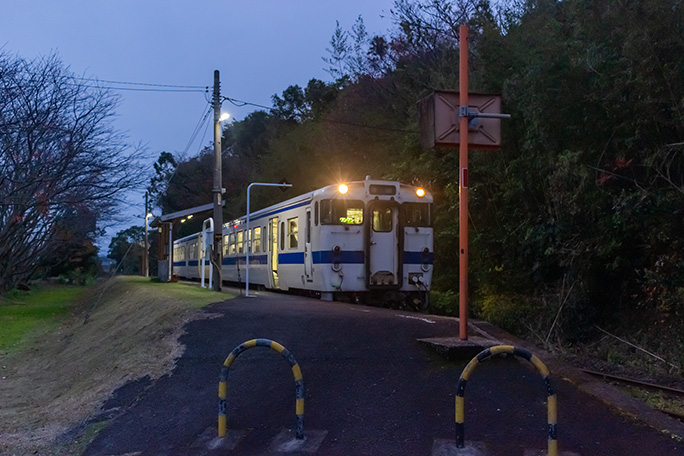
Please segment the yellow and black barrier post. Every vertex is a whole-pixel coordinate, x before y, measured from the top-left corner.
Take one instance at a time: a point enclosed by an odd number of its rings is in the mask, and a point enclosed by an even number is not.
[[[465,406],[464,397],[466,384],[470,376],[477,365],[493,356],[501,354],[511,354],[525,359],[532,363],[537,369],[543,378],[547,391],[548,396],[547,401],[547,417],[548,415],[547,438],[548,442],[547,451],[548,456],[557,456],[558,452],[557,439],[557,398],[550,381],[549,376],[549,370],[539,358],[527,350],[508,345],[500,345],[485,349],[470,361],[463,371],[457,385],[455,421],[456,421],[456,444],[457,448],[464,448],[464,430]]]
[[[219,398],[218,431],[218,438],[226,437],[227,427],[227,378],[230,366],[241,353],[251,348],[258,347],[267,347],[281,354],[290,363],[292,371],[294,375],[296,399],[296,439],[300,440],[304,438],[303,422],[304,406],[304,385],[301,370],[293,355],[283,346],[277,342],[267,339],[252,339],[237,346],[229,355],[224,362],[220,374],[218,394]]]

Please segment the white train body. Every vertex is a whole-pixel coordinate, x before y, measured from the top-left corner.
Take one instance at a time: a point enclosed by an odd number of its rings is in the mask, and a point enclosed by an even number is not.
[[[424,310],[427,306],[427,295],[432,277],[433,255],[432,196],[418,188],[391,181],[367,180],[349,183],[344,194],[337,185],[328,186],[249,214],[249,230],[246,216],[223,225],[223,281],[244,283],[246,278],[246,262],[249,257],[249,285],[284,291],[299,290],[320,294],[322,299],[344,298],[367,302],[407,304]],[[201,278],[202,233],[174,241],[173,274],[183,278]]]

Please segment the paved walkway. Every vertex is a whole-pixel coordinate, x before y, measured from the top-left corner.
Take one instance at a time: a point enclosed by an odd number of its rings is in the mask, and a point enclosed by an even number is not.
[[[210,306],[206,311],[218,317],[188,323],[182,342],[188,347],[172,373],[152,383],[143,380],[123,388],[105,405],[115,417],[86,450],[84,455],[263,455],[267,454],[328,455],[520,455],[545,454],[547,443],[547,394],[541,375],[526,361],[511,356],[484,361],[471,375],[465,396],[465,449],[455,452],[454,398],[459,377],[468,360],[449,360],[416,340],[441,338],[446,346],[458,332],[458,319],[425,315],[260,292],[256,298],[243,297]],[[549,367],[558,399],[558,446],[560,455],[603,456],[682,456],[684,445],[662,429],[684,436],[684,425],[649,409],[595,380],[585,377],[557,360],[483,323],[472,327],[472,336],[530,349]],[[233,363],[227,379],[227,439],[216,439],[219,371],[227,355],[242,342],[257,338],[273,339],[289,349],[301,368],[305,385],[304,442],[295,440],[295,384],[291,367],[277,352],[259,347],[244,351]]]

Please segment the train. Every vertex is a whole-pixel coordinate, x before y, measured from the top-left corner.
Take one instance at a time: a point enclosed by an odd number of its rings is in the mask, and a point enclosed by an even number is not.
[[[254,212],[224,224],[222,228],[223,244],[222,279],[227,282],[244,283],[248,272],[249,287],[307,294],[328,301],[334,300],[409,309],[426,312],[429,305],[429,293],[433,270],[433,197],[425,189],[392,181],[371,179],[369,175],[365,180],[326,186]],[[173,275],[183,279],[198,279],[208,275],[209,245],[213,236],[208,230],[176,240],[173,244]],[[245,270],[249,259],[249,271]]]

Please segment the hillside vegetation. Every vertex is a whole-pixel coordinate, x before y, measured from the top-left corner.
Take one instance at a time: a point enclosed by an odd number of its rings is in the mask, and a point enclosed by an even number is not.
[[[83,297],[70,305],[70,315],[62,318],[62,325],[41,325],[24,334],[20,341],[0,350],[0,455],[42,454],[63,455],[79,453],[74,447],[60,446],[59,437],[69,430],[88,422],[112,392],[127,382],[148,376],[153,381],[172,370],[183,349],[177,340],[185,323],[197,317],[206,318],[197,309],[209,303],[231,298],[228,294],[219,295],[194,285],[152,283],[147,279],[135,277],[117,277],[83,292]],[[1,306],[25,306],[25,316],[42,305],[30,296],[20,297],[21,304],[12,303],[12,298],[4,297]]]

